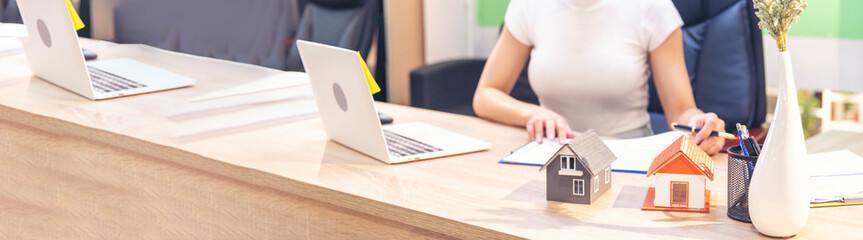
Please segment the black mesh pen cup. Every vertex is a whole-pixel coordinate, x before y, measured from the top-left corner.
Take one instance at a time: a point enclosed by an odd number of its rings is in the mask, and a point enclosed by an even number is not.
[[[727,192],[728,202],[727,215],[732,219],[743,222],[751,223],[748,205],[748,194],[751,177],[757,160],[757,156],[743,156],[740,145],[727,148],[728,158],[728,170],[727,177],[728,181]]]

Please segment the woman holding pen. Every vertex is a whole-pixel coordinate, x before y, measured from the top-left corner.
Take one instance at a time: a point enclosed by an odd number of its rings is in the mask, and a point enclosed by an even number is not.
[[[591,128],[601,135],[622,138],[642,137],[652,135],[647,111],[648,99],[648,78],[652,72],[661,103],[668,121],[684,123],[701,129],[691,139],[709,154],[717,153],[724,145],[724,140],[710,135],[712,131],[724,131],[725,122],[713,113],[705,113],[696,107],[683,56],[683,47],[681,31],[682,21],[670,0],[541,0],[512,0],[506,13],[505,26],[487,62],[480,79],[473,102],[475,112],[481,117],[513,125],[524,126],[531,140],[556,139],[561,142],[576,135],[574,131],[584,131]],[[530,55],[528,74],[530,82],[540,101],[539,106],[519,101],[508,95]]]

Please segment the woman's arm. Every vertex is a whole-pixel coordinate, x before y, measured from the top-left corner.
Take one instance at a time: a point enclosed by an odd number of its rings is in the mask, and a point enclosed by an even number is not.
[[[703,150],[711,155],[717,153],[724,145],[724,139],[709,136],[711,131],[725,131],[725,122],[713,113],[705,113],[696,107],[684,59],[681,29],[677,28],[659,47],[650,52],[650,61],[658,95],[666,116],[669,125],[673,122],[683,123],[702,128],[692,139]]]
[[[532,140],[542,141],[543,134],[547,138],[558,138],[562,144],[566,137],[572,137],[576,135],[571,132],[564,118],[553,112],[536,105],[523,102],[514,98],[509,95],[517,80],[530,54],[531,47],[521,43],[510,33],[505,25],[502,33],[491,53],[482,72],[473,101],[473,108],[478,116],[492,120],[512,125],[525,126],[528,132],[528,136]]]

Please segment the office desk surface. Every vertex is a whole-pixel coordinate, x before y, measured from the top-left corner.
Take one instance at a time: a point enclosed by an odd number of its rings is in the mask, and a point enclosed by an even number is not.
[[[254,80],[279,76],[282,72],[252,66],[173,53],[136,45],[118,45],[84,40],[85,46],[99,53],[101,58],[125,56],[198,79],[195,87],[94,102],[30,76],[23,54],[0,57],[0,133],[0,155],[4,168],[0,168],[0,207],[6,216],[0,222],[0,236],[64,236],[122,238],[362,238],[366,237],[553,238],[624,239],[727,238],[761,238],[752,226],[726,218],[726,155],[716,155],[716,179],[707,185],[712,191],[710,213],[642,212],[640,208],[651,180],[641,174],[613,173],[614,186],[591,206],[545,201],[545,175],[535,167],[500,164],[496,161],[527,141],[523,129],[496,124],[480,119],[383,103],[378,103],[378,110],[394,117],[397,123],[423,121],[493,143],[492,150],[426,161],[387,165],[328,140],[317,117],[272,119],[264,113],[241,109],[180,118],[165,117],[187,107],[202,107],[188,102],[191,98]],[[812,209],[806,228],[796,237],[822,239],[855,238],[863,224],[863,206]],[[810,152],[848,147],[861,154],[861,134],[827,133],[809,142]],[[172,137],[190,127],[209,125],[216,129],[225,121],[259,117],[269,120],[239,128],[186,137]],[[286,107],[290,105],[284,101],[248,107]]]

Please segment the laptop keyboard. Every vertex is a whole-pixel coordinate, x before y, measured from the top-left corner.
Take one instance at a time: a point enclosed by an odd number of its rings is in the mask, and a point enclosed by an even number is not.
[[[383,130],[387,144],[388,150],[391,154],[399,157],[419,154],[433,152],[441,151],[441,149],[413,139],[405,137],[401,135],[391,132],[387,130]]]
[[[122,77],[88,66],[88,70],[92,84],[95,90],[101,93],[108,93],[125,90],[137,88],[146,87],[146,85],[130,80],[126,78]]]

